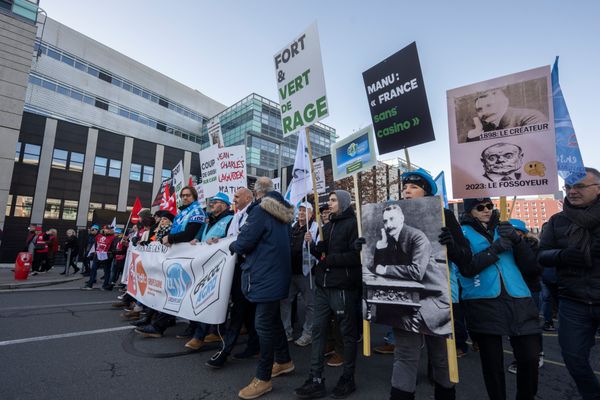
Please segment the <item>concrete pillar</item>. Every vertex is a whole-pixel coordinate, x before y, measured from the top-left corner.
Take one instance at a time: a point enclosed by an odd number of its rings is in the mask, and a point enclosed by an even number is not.
[[[89,207],[95,160],[98,135],[98,130],[93,128],[88,128],[88,136],[84,161],[84,166],[82,174],[82,183],[78,205],[77,224],[78,229],[85,229],[88,223],[87,218]]]
[[[43,220],[50,174],[57,126],[57,120],[53,119],[47,118],[45,124],[44,135],[39,164],[31,215],[31,223],[36,224],[42,224]]]
[[[189,180],[191,168],[191,152],[185,150],[184,155],[183,165],[184,175],[184,186],[186,186]]]
[[[119,190],[118,200],[117,211],[126,211],[128,194],[130,172],[134,139],[131,137],[125,137],[123,154],[123,158],[121,168],[121,176]],[[143,171],[140,172],[143,174]]]
[[[153,187],[152,194],[152,199],[153,201],[160,189],[162,181],[162,173],[164,158],[164,146],[157,144],[156,147],[155,159],[154,168]]]

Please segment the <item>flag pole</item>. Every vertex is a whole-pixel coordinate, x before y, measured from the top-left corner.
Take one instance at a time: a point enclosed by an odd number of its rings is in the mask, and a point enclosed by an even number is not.
[[[313,188],[313,193],[315,208],[315,216],[318,226],[319,237],[323,238],[322,226],[321,221],[319,207],[319,200],[317,188],[316,183],[316,176],[314,168],[313,158],[312,153],[312,148],[310,140],[309,131],[309,127],[305,128],[306,141],[308,152],[310,165],[311,169],[311,173]]]
[[[358,173],[354,173],[353,176],[355,199],[356,216],[357,222],[358,237],[362,237],[362,226],[361,207],[359,191],[358,182]],[[366,316],[363,320],[363,354],[368,357],[371,356],[371,347],[369,311]],[[361,265],[363,264],[362,259],[362,249],[360,254],[361,258]],[[369,307],[367,304],[367,308]]]

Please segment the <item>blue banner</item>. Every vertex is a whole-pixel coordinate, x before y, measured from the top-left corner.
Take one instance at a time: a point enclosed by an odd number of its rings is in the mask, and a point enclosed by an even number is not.
[[[567,184],[573,184],[584,178],[586,174],[584,167],[576,136],[559,82],[558,67],[558,58],[557,56],[551,72],[553,96],[553,104],[556,138],[557,167],[560,177],[564,179]]]
[[[444,203],[444,207],[446,208],[448,207],[447,190],[446,192],[445,177],[443,170],[434,180],[437,186],[437,194],[442,196]]]

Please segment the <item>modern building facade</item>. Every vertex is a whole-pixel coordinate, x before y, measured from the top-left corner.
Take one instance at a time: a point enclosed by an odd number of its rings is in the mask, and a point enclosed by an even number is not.
[[[29,41],[20,51],[20,103],[12,105],[19,115],[11,120],[10,132],[2,131],[2,168],[0,184],[0,222],[5,233],[0,252],[0,262],[13,262],[15,253],[23,248],[27,227],[30,223],[43,225],[44,229],[56,228],[61,238],[68,228],[86,229],[95,210],[128,211],[138,196],[145,207],[149,207],[164,179],[170,178],[171,170],[183,159],[184,176],[200,177],[199,151],[208,146],[207,121],[216,117],[220,122],[226,145],[247,144],[248,176],[277,176],[278,166],[294,163],[297,135],[283,139],[278,104],[255,94],[250,95],[228,108],[224,105],[50,18],[38,18],[37,28],[30,20],[28,25]],[[329,146],[336,133],[332,128],[319,124],[313,128],[313,148],[316,154],[329,153]],[[0,61],[0,74],[5,74],[6,66]]]

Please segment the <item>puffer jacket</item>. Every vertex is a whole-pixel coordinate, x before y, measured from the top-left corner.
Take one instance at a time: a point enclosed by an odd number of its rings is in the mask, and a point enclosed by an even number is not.
[[[356,217],[353,209],[349,207],[339,215],[331,214],[329,223],[323,226],[323,240],[311,245],[311,252],[319,261],[314,269],[315,283],[323,288],[354,289],[360,288],[362,278],[360,252],[353,247],[358,235],[358,231]]]
[[[247,299],[252,302],[270,302],[285,299],[288,295],[291,276],[290,241],[290,225],[294,216],[293,207],[288,204],[278,192],[270,192],[265,196],[249,206],[247,221],[242,227],[236,241],[231,243],[230,247],[231,251],[245,257],[241,266],[242,272],[241,282],[242,291]]]
[[[556,267],[556,274],[559,297],[587,304],[600,304],[600,258],[592,258],[592,265],[587,267],[574,267],[564,264],[560,256],[560,252],[570,246],[580,244],[570,243],[571,221],[563,211],[552,216],[541,232],[538,260],[545,268]],[[590,231],[593,241],[600,241],[600,224]],[[566,199],[564,207],[572,207]]]

